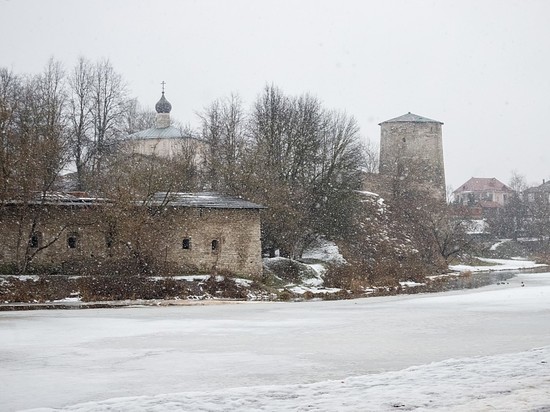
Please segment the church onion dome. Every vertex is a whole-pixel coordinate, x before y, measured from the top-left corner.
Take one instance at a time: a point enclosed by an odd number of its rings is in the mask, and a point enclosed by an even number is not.
[[[171,104],[168,102],[164,95],[164,92],[162,92],[162,96],[160,100],[156,103],[155,108],[157,113],[170,113],[170,112],[172,108]]]

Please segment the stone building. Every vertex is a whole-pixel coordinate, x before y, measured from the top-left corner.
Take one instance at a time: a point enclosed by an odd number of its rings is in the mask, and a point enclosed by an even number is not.
[[[417,184],[431,191],[438,197],[445,199],[446,195],[445,172],[444,167],[442,137],[442,122],[426,118],[409,112],[404,115],[381,123],[380,157],[379,174],[394,179],[407,180],[407,182]]]
[[[172,125],[170,117],[172,106],[165,97],[164,89],[161,98],[155,105],[156,115],[156,123],[154,127],[131,134],[123,143],[123,148],[128,152],[145,156],[155,156],[167,158],[172,158],[192,152],[194,156],[196,165],[200,165],[204,157],[206,143],[181,129]]]
[[[31,257],[33,264],[61,266],[67,263],[78,262],[89,265],[98,265],[121,258],[131,258],[140,254],[143,259],[153,258],[156,262],[175,269],[175,273],[215,273],[226,272],[249,276],[259,276],[262,271],[260,231],[260,210],[262,206],[237,198],[210,193],[159,193],[147,202],[118,205],[103,199],[83,198],[64,194],[54,195],[27,204],[9,203],[0,207],[0,265],[11,264],[22,261],[26,256]]]

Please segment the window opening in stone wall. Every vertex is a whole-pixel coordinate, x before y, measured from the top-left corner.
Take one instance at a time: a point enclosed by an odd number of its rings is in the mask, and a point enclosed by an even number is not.
[[[70,233],[67,238],[67,242],[68,248],[73,249],[77,248],[78,242],[78,234],[76,233]]]
[[[115,245],[117,234],[117,228],[115,223],[109,221],[108,225],[107,230],[105,233],[105,244],[108,249],[110,249]]]
[[[184,238],[182,242],[182,249],[187,250],[191,249],[191,239],[189,238]]]
[[[211,245],[212,251],[218,251],[219,247],[219,241],[217,240],[212,240]]]
[[[39,232],[34,232],[29,240],[29,244],[30,248],[39,248],[41,242],[42,234]]]
[[[105,236],[105,243],[107,248],[112,248],[114,244],[114,234],[110,232],[108,232]]]

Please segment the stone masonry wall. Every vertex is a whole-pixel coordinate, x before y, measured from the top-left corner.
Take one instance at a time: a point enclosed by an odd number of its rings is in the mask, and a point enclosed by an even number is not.
[[[136,216],[117,222],[116,233],[112,233],[109,216],[114,216],[113,207],[104,205],[95,207],[75,207],[53,206],[44,207],[35,233],[39,234],[39,247],[59,238],[53,244],[37,253],[32,262],[44,264],[60,264],[64,262],[98,258],[106,259],[124,256],[139,245],[140,250],[164,262],[174,264],[183,270],[196,270],[207,273],[229,272],[249,276],[259,276],[262,271],[259,211],[254,209],[229,209],[167,208],[152,218],[142,209]],[[13,263],[24,255],[31,230],[31,221],[21,216],[22,211],[29,217],[31,209],[3,207],[0,216],[0,264]],[[76,247],[70,247],[71,237],[76,238]],[[189,239],[188,249],[183,247],[183,239]],[[211,248],[213,240],[217,241],[216,249]],[[37,249],[29,248],[31,254]]]
[[[444,199],[446,189],[444,168],[441,124],[436,122],[389,122],[381,124],[380,163],[380,174],[390,176],[404,176],[408,174],[418,183],[431,185]]]

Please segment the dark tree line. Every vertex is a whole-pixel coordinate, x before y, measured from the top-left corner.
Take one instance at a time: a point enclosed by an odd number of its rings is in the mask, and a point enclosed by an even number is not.
[[[285,255],[299,258],[305,246],[316,236],[323,235],[333,238],[343,238],[352,228],[351,217],[355,208],[359,205],[356,191],[361,188],[361,167],[364,162],[363,152],[358,127],[354,119],[346,114],[325,109],[317,98],[307,94],[295,97],[286,95],[275,86],[266,86],[248,113],[243,109],[239,99],[233,95],[228,99],[216,101],[201,113],[203,139],[209,143],[206,159],[206,181],[213,189],[243,196],[269,207],[263,218],[264,247],[271,250],[278,249]]]
[[[516,239],[519,237],[529,237],[541,239],[550,239],[550,201],[546,192],[539,193],[529,190],[524,176],[514,171],[510,179],[509,185],[514,191],[509,197],[506,203],[500,212],[489,220],[493,232],[496,236]]]

